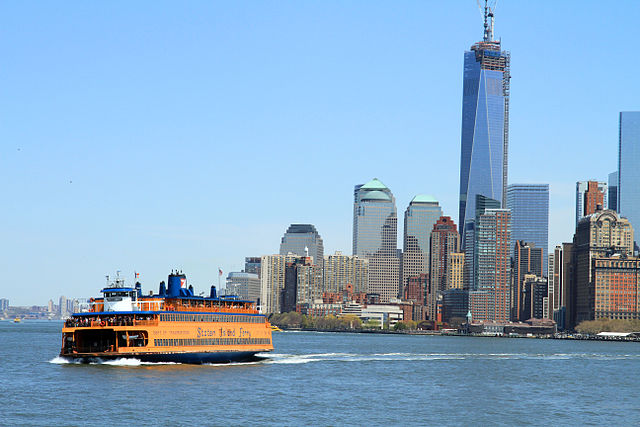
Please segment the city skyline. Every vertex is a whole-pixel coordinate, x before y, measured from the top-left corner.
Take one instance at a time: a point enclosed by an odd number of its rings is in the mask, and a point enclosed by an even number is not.
[[[176,265],[186,272],[199,291],[217,283],[218,270],[241,271],[245,257],[275,253],[284,228],[292,223],[313,223],[325,240],[325,253],[350,252],[352,185],[377,176],[392,190],[402,212],[416,194],[434,194],[445,215],[457,218],[463,51],[482,37],[482,17],[473,1],[445,5],[435,3],[391,5],[293,4],[240,6],[236,5],[166,6],[151,11],[143,5],[83,5],[79,8],[4,4],[3,48],[8,65],[2,72],[6,93],[3,109],[2,182],[9,205],[0,215],[3,225],[2,267],[20,276],[20,289],[2,289],[13,305],[41,304],[58,295],[81,297],[93,295],[105,276],[121,269],[132,284],[134,271],[140,272],[144,288],[152,291]],[[570,240],[573,234],[575,181],[587,179],[602,181],[617,167],[618,113],[639,110],[634,58],[628,55],[639,32],[633,18],[640,9],[635,3],[616,3],[606,9],[611,22],[594,28],[593,21],[602,22],[597,4],[544,2],[529,4],[501,2],[496,12],[495,35],[512,55],[508,182],[550,184],[550,247]],[[576,75],[574,65],[596,48],[618,64],[616,81],[598,84],[605,66],[598,63]],[[284,156],[295,149],[314,156],[290,162]],[[292,176],[305,176],[307,187],[289,185]],[[531,39],[549,47],[532,55]],[[529,19],[534,13],[546,17],[542,22]],[[255,183],[269,182],[261,192]],[[409,161],[421,158],[429,161],[413,164]]]

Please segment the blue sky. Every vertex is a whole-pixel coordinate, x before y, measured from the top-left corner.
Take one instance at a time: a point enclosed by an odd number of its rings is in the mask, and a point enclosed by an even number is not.
[[[457,224],[463,52],[482,37],[482,17],[474,0],[451,2],[408,1],[82,2],[0,2],[0,142],[0,180],[5,207],[0,212],[0,264],[7,277],[0,286],[0,297],[9,298],[12,305],[42,304],[61,295],[83,298],[97,294],[106,275],[120,270],[129,278],[140,271],[144,289],[155,289],[173,267],[183,269],[198,291],[217,283],[218,266],[226,272],[242,270],[244,258],[277,252],[280,239],[290,222],[314,223],[324,239],[326,253],[351,252],[353,186],[378,176],[396,195],[399,218],[415,194],[433,194]],[[603,179],[617,167],[618,112],[640,109],[637,44],[640,37],[639,2],[551,1],[526,2],[502,0],[496,10],[495,33],[512,56],[509,183],[550,183],[550,246],[571,239],[574,223],[574,190],[576,180]]]

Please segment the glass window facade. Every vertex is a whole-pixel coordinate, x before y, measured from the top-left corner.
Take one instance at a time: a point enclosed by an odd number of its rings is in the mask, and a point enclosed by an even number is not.
[[[381,302],[387,302],[390,298],[398,297],[399,287],[399,260],[397,250],[397,215],[395,199],[391,191],[378,180],[374,179],[366,184],[354,187],[353,254],[369,260],[369,280],[367,293],[379,293]]]
[[[504,204],[507,176],[509,78],[509,52],[501,51],[499,42],[476,42],[471,51],[465,52],[461,146],[459,225],[463,236],[465,223],[475,218],[475,195],[480,194],[499,201]]]
[[[516,241],[520,241],[530,243],[543,250],[543,272],[547,272],[549,214],[549,184],[510,184],[507,190],[507,207],[511,212],[511,238],[510,247],[512,251],[512,257]]]
[[[619,160],[618,205],[621,216],[628,218],[634,230],[640,227],[640,117],[640,111],[634,112],[621,112],[619,123]]]

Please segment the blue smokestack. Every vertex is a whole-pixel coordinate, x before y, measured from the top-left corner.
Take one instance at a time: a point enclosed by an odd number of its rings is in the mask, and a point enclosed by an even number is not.
[[[173,273],[168,276],[168,282],[167,297],[173,298],[180,297],[183,292],[181,292],[181,289],[184,288],[186,292],[187,285],[186,287],[186,275],[182,274]]]
[[[210,298],[217,298],[216,288],[215,286],[211,286],[210,294]]]

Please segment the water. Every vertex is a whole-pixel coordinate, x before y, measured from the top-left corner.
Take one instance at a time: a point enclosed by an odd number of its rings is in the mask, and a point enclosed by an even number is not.
[[[464,425],[640,425],[640,343],[391,335],[288,332],[274,334],[275,352],[263,362],[227,365],[142,364],[136,361],[117,361],[92,365],[66,363],[58,358],[61,322],[25,321],[19,324],[0,321],[0,426],[57,425],[131,425],[176,426],[217,425]]]

